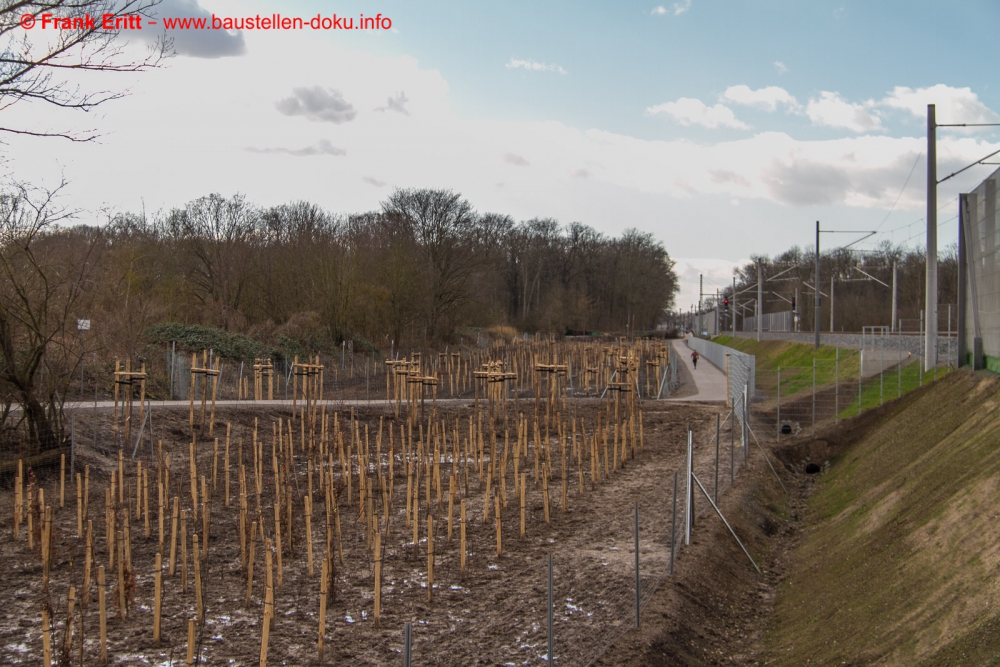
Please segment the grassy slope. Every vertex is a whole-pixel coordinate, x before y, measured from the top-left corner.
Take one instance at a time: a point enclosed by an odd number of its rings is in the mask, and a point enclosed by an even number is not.
[[[927,389],[909,394],[895,404],[823,476],[809,502],[809,524],[796,551],[787,578],[782,582],[767,638],[768,665],[846,664],[929,665],[1000,665],[1000,445],[1000,378],[988,374],[952,373]]]
[[[778,378],[777,370],[781,370],[781,393],[783,397],[789,397],[803,391],[811,390],[813,381],[813,361],[816,360],[816,384],[820,387],[830,387],[838,377],[840,382],[856,382],[859,374],[860,356],[859,351],[841,348],[838,356],[837,347],[823,345],[817,350],[812,345],[776,340],[763,340],[759,342],[753,339],[719,336],[712,341],[756,356],[757,386],[773,394]],[[930,377],[921,378],[919,363],[905,363],[900,369],[889,368],[882,379],[877,375],[866,378],[862,390],[862,408],[866,410],[898,397],[930,381]],[[844,409],[840,413],[841,419],[858,414],[858,402],[843,400]],[[948,368],[938,368],[936,377],[941,377],[948,372]]]

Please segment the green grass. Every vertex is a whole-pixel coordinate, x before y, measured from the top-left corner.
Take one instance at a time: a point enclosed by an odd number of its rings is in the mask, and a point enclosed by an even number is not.
[[[772,395],[777,395],[779,380],[782,399],[817,388],[825,388],[837,382],[858,382],[861,356],[859,351],[826,345],[815,349],[813,345],[776,340],[757,341],[753,339],[719,336],[713,341],[756,357],[756,386]],[[899,368],[889,368],[880,377],[868,378],[862,383],[861,410],[866,410],[902,396],[921,385],[919,360],[913,359]],[[841,398],[844,409],[840,411],[841,419],[859,414],[857,393],[849,402]],[[935,374],[924,374],[923,384],[933,381]],[[948,368],[938,368],[935,375],[939,378],[948,372]]]
[[[920,365],[919,360],[899,368],[898,367],[886,372],[880,376],[875,376],[866,380],[862,385],[860,400],[860,410],[857,396],[839,415],[841,419],[857,415],[861,411],[870,409],[897,398],[923,385],[945,376],[951,370],[947,367],[937,368],[933,373],[924,373],[921,380]]]
[[[831,462],[830,471],[816,479],[816,490],[807,501],[806,526],[781,583],[764,643],[767,648],[762,663],[776,666],[866,664],[921,666],[998,664],[1000,653],[1000,609],[995,605],[998,533],[994,510],[1000,489],[1000,379],[969,372],[950,372],[931,389],[905,396],[920,381],[916,365],[904,369],[904,400],[867,421],[864,428],[841,434],[856,440]],[[878,404],[879,383],[866,380],[862,400]]]

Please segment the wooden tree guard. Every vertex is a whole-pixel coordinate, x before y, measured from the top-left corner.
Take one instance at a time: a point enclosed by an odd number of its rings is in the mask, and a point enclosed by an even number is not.
[[[211,410],[208,436],[213,437],[215,406],[219,375],[219,357],[214,357],[212,367],[208,366],[207,349],[202,352],[202,367],[198,366],[197,353],[192,353],[191,374],[191,389],[189,399],[189,424],[194,436],[194,401],[198,378],[201,377],[201,409],[199,427],[203,431],[205,424],[206,408],[208,389],[208,379],[212,377],[212,389]]]
[[[317,400],[322,400],[322,385],[324,365],[319,362],[318,355],[308,363],[299,363],[298,356],[294,356],[292,369],[293,383],[293,416],[297,408],[297,401],[299,397],[299,391],[300,379],[302,398],[306,404],[306,411],[310,411]]]
[[[141,363],[140,371],[132,371],[131,358],[126,359],[123,364],[115,357],[114,364],[114,397],[113,430],[116,443],[123,444],[118,440],[119,428],[119,400],[122,405],[122,414],[124,421],[124,428],[123,443],[130,443],[131,426],[133,414],[133,402],[134,386],[138,383],[140,392],[139,419],[141,425],[145,412],[145,390],[147,375],[145,371],[145,362]]]
[[[273,400],[274,378],[274,371],[273,362],[268,358],[255,358],[253,366],[254,374],[254,400],[259,401],[264,400],[265,390],[266,389],[267,400]]]

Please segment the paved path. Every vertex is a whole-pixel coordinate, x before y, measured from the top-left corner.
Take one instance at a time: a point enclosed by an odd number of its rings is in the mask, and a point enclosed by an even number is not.
[[[699,358],[699,368],[695,369],[691,359],[691,349],[684,342],[675,340],[670,343],[674,347],[675,357],[679,359],[686,369],[688,374],[692,377],[697,390],[696,394],[687,397],[668,400],[685,401],[713,401],[726,402],[727,383],[725,373],[710,362],[704,357]]]

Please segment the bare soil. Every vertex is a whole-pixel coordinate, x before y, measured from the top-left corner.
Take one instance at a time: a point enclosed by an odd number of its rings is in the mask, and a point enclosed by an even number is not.
[[[373,620],[374,564],[356,502],[350,505],[340,496],[344,565],[337,565],[334,596],[328,606],[325,664],[386,664],[401,661],[403,625],[414,624],[414,661],[427,665],[539,664],[546,652],[546,557],[554,554],[559,626],[556,656],[566,664],[591,662],[629,625],[634,586],[633,513],[639,506],[644,590],[651,591],[669,568],[672,477],[682,464],[688,425],[699,441],[695,470],[710,488],[716,458],[711,441],[720,405],[644,403],[644,447],[610,478],[593,485],[586,460],[584,492],[578,490],[578,463],[568,456],[568,505],[561,511],[561,464],[555,431],[551,432],[554,472],[549,490],[550,522],[545,523],[542,491],[528,462],[527,533],[519,538],[519,510],[508,469],[509,505],[502,512],[503,554],[497,556],[494,518],[483,524],[484,489],[475,471],[469,473],[468,509],[468,568],[459,573],[457,500],[453,540],[447,540],[447,476],[442,507],[431,504],[437,518],[433,599],[427,598],[427,544],[424,524],[416,548],[405,515],[406,476],[397,458],[382,576],[382,613],[378,629]],[[13,540],[13,493],[0,493],[0,567],[5,572],[0,585],[0,650],[5,664],[36,664],[42,651],[41,608],[47,604],[53,611],[53,645],[57,663],[65,634],[67,592],[72,585],[83,599],[83,545],[77,537],[75,487],[67,477],[65,508],[59,508],[58,470],[39,480],[55,513],[54,562],[47,591],[43,590],[38,546],[30,550],[22,524],[20,540]],[[246,579],[239,556],[237,482],[233,473],[230,508],[224,506],[221,444],[218,485],[211,493],[209,552],[201,571],[207,620],[198,629],[196,656],[204,664],[258,665],[262,630],[263,558],[259,549],[251,603],[245,605]],[[161,645],[152,643],[153,569],[158,546],[155,489],[150,489],[151,536],[145,537],[142,522],[131,518],[135,591],[125,619],[119,619],[108,584],[108,649],[110,665],[177,664],[186,658],[188,620],[195,617],[193,574],[187,592],[181,590],[180,574],[165,577]],[[755,576],[741,552],[734,552],[701,498],[693,548],[680,552],[677,575],[649,603],[645,614],[689,618],[691,607],[702,607],[704,634],[721,603],[751,605]],[[314,489],[314,576],[307,572],[305,528],[301,499],[307,487],[306,464],[298,461],[292,551],[284,553],[283,582],[277,591],[268,652],[269,664],[318,664],[319,563],[326,550],[321,494]],[[188,448],[191,436],[185,409],[157,414],[157,436],[171,455],[171,493],[189,505]],[[254,418],[258,419],[266,458],[271,454],[271,423],[290,416],[289,410],[218,410],[214,435],[224,437],[227,423],[232,424],[231,465],[236,470],[239,437],[248,461]],[[97,451],[77,450],[77,470],[90,465],[89,519],[93,519],[97,564],[107,564],[102,496],[117,462]],[[738,532],[776,514],[782,501],[776,498],[774,511],[743,492],[724,494],[723,511],[744,508]],[[605,658],[605,664],[634,661],[645,665],[655,652],[676,655],[684,642],[659,640],[644,648],[629,649],[627,640]],[[98,664],[98,598],[92,585],[83,618],[83,664]],[[594,400],[575,400],[563,420],[584,419],[589,433],[606,405]],[[770,572],[777,557],[768,556],[772,527],[747,536],[750,550]],[[398,434],[399,424],[374,408],[355,413],[362,433],[367,425],[373,448],[380,418]],[[198,473],[212,476],[212,443],[204,436],[198,440]],[[438,409],[449,431],[457,418],[466,434],[470,407]],[[65,664],[80,664],[80,614]],[[696,576],[707,576],[720,597],[703,599]],[[751,459],[751,478],[767,483],[762,461]],[[721,487],[728,487],[729,454],[723,446]],[[734,620],[730,632],[750,636],[752,628]],[[135,465],[126,452],[126,481],[134,479]],[[351,416],[341,413],[338,419],[345,433]],[[265,517],[271,503],[265,480]],[[189,532],[200,531],[201,521],[189,523]],[[427,511],[421,489],[421,518]]]

